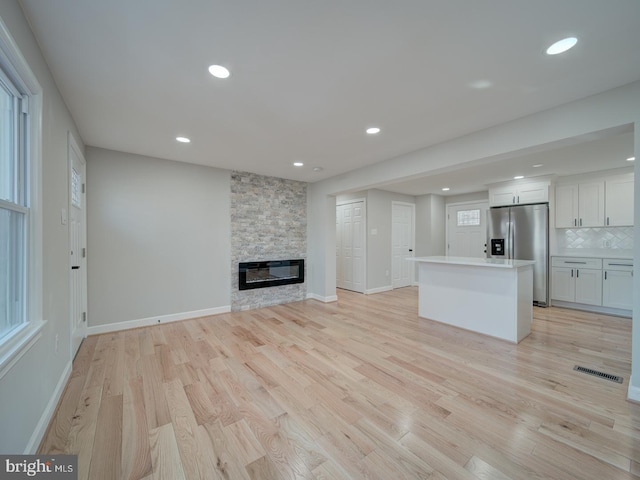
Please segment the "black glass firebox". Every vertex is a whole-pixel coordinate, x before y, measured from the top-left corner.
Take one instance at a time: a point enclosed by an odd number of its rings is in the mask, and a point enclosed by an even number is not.
[[[251,262],[239,262],[239,290],[245,290],[300,283],[304,283],[304,259],[292,259],[288,260],[282,260]]]

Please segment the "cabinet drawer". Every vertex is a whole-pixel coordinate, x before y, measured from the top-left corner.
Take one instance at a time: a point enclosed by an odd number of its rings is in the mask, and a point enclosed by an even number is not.
[[[578,257],[552,257],[552,266],[557,267],[570,267],[574,268],[595,269],[602,269],[603,262],[601,258]]]
[[[633,259],[603,259],[603,269],[607,270],[624,271],[633,271]]]

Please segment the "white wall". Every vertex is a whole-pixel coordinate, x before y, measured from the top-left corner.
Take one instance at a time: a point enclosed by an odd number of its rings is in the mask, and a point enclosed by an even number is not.
[[[122,328],[121,322],[141,321],[158,317],[185,318],[195,316],[194,312],[222,309],[228,310],[230,303],[230,171],[89,147],[86,152],[87,170],[89,328],[111,324],[113,328]]]
[[[429,194],[416,197],[416,221],[417,225],[416,238],[416,257],[438,255],[446,255],[445,240],[446,224],[445,197],[438,195]]]
[[[640,81],[477,132],[465,136],[319,182],[310,185],[308,192],[309,234],[319,236],[309,244],[309,258],[314,267],[314,274],[309,283],[309,292],[327,298],[335,297],[335,250],[328,249],[323,240],[335,234],[335,207],[332,215],[323,209],[329,197],[340,192],[367,189],[392,182],[452,170],[463,166],[487,164],[516,154],[523,154],[529,151],[553,148],[579,137],[587,137],[590,133],[614,129],[625,125],[636,124],[636,157],[640,159],[638,144],[638,123],[640,119]],[[636,389],[640,400],[640,298],[636,295],[634,307],[633,365],[634,371],[632,388]],[[640,272],[640,242],[635,243],[636,283]],[[638,234],[640,206],[636,210],[635,238],[640,238]],[[635,188],[636,206],[640,198],[640,181],[636,181]]]
[[[81,142],[77,129],[59,93],[46,63],[17,2],[13,0],[1,0],[0,5],[0,17],[8,29],[43,89],[42,141],[43,185],[43,316],[47,322],[40,338],[0,380],[0,453],[16,453],[32,452],[36,449],[53,410],[66,377],[70,373],[69,266],[69,239],[68,226],[61,223],[61,210],[68,207],[68,182],[67,137],[69,130]],[[55,353],[55,337],[59,337],[59,351]]]

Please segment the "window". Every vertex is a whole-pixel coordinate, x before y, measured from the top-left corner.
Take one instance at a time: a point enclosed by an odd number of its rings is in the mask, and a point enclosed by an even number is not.
[[[42,88],[0,18],[0,379],[40,336],[44,322],[42,316],[42,237],[41,162],[41,136]]]
[[[472,210],[461,210],[457,212],[457,226],[480,226],[480,209],[474,209]]]
[[[0,341],[14,329],[26,321],[26,303],[25,288],[28,238],[27,227],[29,220],[29,206],[27,200],[27,183],[24,178],[27,167],[26,147],[28,135],[26,118],[22,111],[22,106],[25,101],[17,89],[1,71],[0,74],[0,287]]]

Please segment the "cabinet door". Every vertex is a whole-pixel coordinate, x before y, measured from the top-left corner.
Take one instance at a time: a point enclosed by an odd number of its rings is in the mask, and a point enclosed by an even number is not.
[[[602,305],[602,270],[576,269],[575,288],[575,302],[590,305]]]
[[[555,224],[556,228],[569,228],[578,226],[578,185],[558,185],[556,188],[555,201],[556,205],[555,212]]]
[[[632,309],[633,276],[631,271],[625,271],[605,270],[603,285],[603,292],[602,305],[608,307],[618,308],[630,310]]]
[[[498,206],[511,205],[515,203],[515,198],[516,194],[515,190],[511,185],[506,187],[499,187],[490,189],[490,206]]]
[[[516,196],[516,203],[523,204],[549,202],[549,188],[548,184],[542,183],[531,183],[529,184],[523,184],[518,186]]]
[[[556,300],[570,302],[575,302],[575,269],[566,267],[552,267],[551,288],[551,294],[552,300]]]
[[[633,174],[632,174],[605,180],[605,201],[606,219],[605,224],[608,226],[633,226],[634,222],[634,183]]]
[[[579,216],[578,227],[595,227],[604,226],[604,182],[594,182],[579,185]]]

